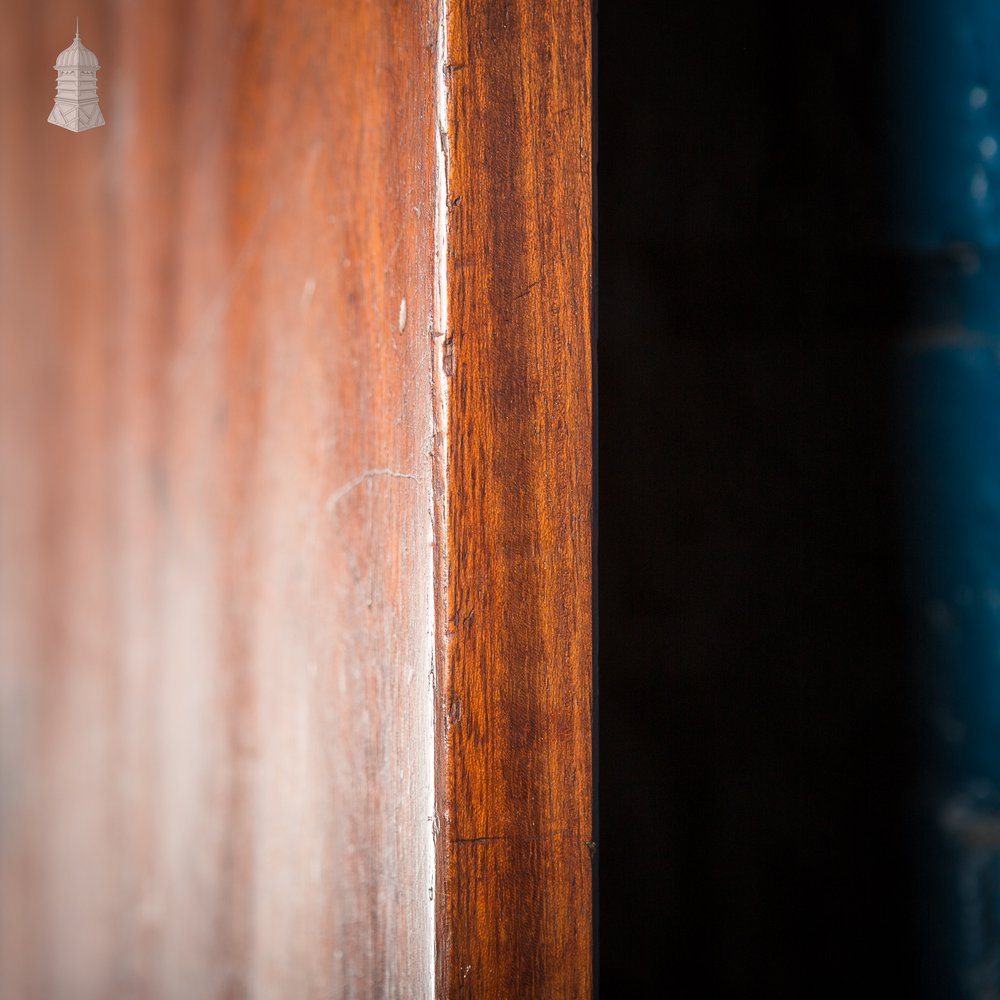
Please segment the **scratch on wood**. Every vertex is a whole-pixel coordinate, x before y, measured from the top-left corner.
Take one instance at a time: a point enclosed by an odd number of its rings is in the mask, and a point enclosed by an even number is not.
[[[540,278],[532,282],[522,291],[515,296],[515,301],[525,297],[529,294],[532,289],[539,285],[542,279]]]
[[[363,483],[375,478],[384,477],[406,479],[418,482],[418,477],[412,474],[384,468],[367,470],[350,480],[333,492],[327,500],[325,505],[327,512],[331,512],[344,497]]]

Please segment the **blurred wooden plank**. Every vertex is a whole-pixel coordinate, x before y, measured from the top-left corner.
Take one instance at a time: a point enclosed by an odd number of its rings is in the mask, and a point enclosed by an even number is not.
[[[3,777],[0,853],[0,996],[9,997],[429,996],[432,991],[432,800],[430,377],[433,169],[433,21],[414,4],[108,2],[80,12],[82,39],[101,57],[100,92],[108,127],[78,136],[45,124],[55,85],[54,56],[72,40],[76,6],[9,0],[0,11],[4,47],[0,251],[0,379],[0,626]]]
[[[436,369],[446,432],[438,447],[438,473],[447,504],[438,570],[445,628],[438,631],[439,695],[438,987],[440,996],[547,998],[591,995],[591,793],[591,90],[590,5],[582,0],[494,3],[484,0],[455,0],[444,7],[438,77],[441,155],[447,186],[439,192],[439,250],[447,264],[439,286]]]
[[[48,125],[56,53],[70,41],[75,8],[11,0],[0,9],[0,258],[0,995],[16,997],[429,996],[589,996],[591,975],[590,650],[590,42],[587,4],[291,3],[106,0],[80,23],[83,40],[101,56],[100,96],[108,127],[77,136]]]

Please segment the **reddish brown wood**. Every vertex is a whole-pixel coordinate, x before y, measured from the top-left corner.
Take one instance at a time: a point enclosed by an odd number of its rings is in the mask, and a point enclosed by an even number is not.
[[[0,997],[21,998],[587,997],[591,990],[590,615],[590,46],[587,2],[265,0],[100,0],[81,10],[66,1],[7,0],[0,7],[0,763]],[[77,12],[84,41],[99,54],[105,128],[78,135],[48,125],[56,54],[69,43]]]
[[[438,778],[438,981],[440,995],[498,998],[587,997],[591,991],[591,517],[591,65],[589,4],[581,0],[505,2],[457,0],[444,6],[444,47],[439,53],[440,125],[445,177],[438,246],[446,263],[439,320],[438,383],[447,400],[444,432],[439,443],[439,478],[447,502],[439,571],[444,629],[439,629]]]
[[[428,997],[433,989],[432,737],[431,304],[433,269],[434,20],[425,4],[155,0],[90,4],[6,0],[0,7],[0,310],[0,753],[0,996],[20,997]],[[54,56],[71,41],[77,12],[83,39],[101,57],[100,94],[108,127],[76,136],[46,123],[55,87]]]

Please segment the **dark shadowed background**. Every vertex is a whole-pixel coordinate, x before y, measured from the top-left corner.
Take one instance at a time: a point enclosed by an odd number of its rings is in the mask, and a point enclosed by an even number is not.
[[[644,5],[602,4],[598,13],[600,497],[600,979],[604,995],[741,997],[908,996],[913,992],[908,806],[913,770],[910,681],[905,666],[892,474],[890,345],[900,303],[885,243],[881,78],[885,31],[878,3],[854,9],[769,0],[715,5],[678,0],[654,14]]]

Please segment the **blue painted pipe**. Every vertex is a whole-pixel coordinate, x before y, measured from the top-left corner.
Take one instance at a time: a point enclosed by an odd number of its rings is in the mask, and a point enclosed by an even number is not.
[[[1000,998],[1000,3],[977,0],[897,0],[891,21],[887,120],[890,130],[889,183],[894,249],[904,262],[912,314],[897,356],[903,520],[908,548],[907,585],[912,620],[913,658],[922,681],[922,727],[927,763],[921,797],[922,934],[926,995],[947,998]]]

